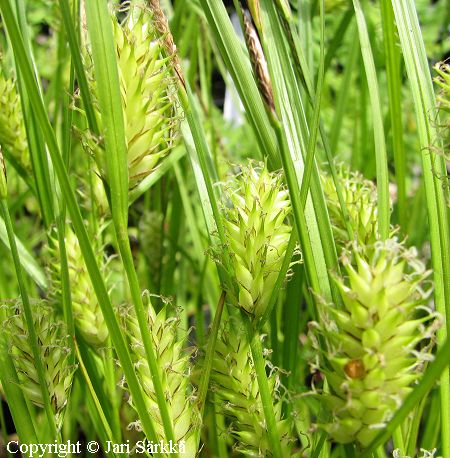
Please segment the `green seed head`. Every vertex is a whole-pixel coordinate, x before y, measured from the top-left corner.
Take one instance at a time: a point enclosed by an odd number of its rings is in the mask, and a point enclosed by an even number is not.
[[[6,78],[0,69],[0,146],[4,148],[9,154],[13,160],[27,172],[31,172],[31,164],[28,150],[28,146],[20,99],[16,89],[15,81],[11,78]]]
[[[321,396],[334,419],[329,423],[320,425],[338,442],[345,443],[356,441],[366,447],[398,408],[411,389],[411,384],[419,378],[425,361],[429,358],[429,346],[437,321],[432,325],[434,315],[427,309],[428,295],[424,290],[424,282],[429,274],[418,259],[414,249],[407,250],[393,238],[368,248],[354,245],[353,252],[343,259],[344,278],[336,277],[335,281],[340,291],[345,306],[341,311],[333,307],[324,307],[319,326],[319,330],[326,344],[321,370],[325,375],[331,392]]]
[[[237,299],[239,306],[256,320],[260,319],[266,310],[273,289],[283,262],[292,227],[285,222],[291,211],[288,191],[282,187],[281,175],[270,173],[265,166],[255,166],[251,165],[243,168],[242,173],[236,179],[233,186],[226,189],[227,206],[223,209],[225,233],[233,267],[239,295]]]
[[[67,225],[66,227],[65,246],[69,272],[69,276],[73,313],[77,329],[87,343],[95,347],[100,347],[104,346],[108,337],[108,330],[99,304],[96,297],[81,251],[78,240],[71,227]],[[55,300],[61,302],[61,265],[59,249],[57,240],[54,239],[54,247],[50,250],[53,258],[50,267],[51,277],[53,281],[53,295]],[[103,262],[102,256],[100,254],[98,261]],[[104,262],[101,264],[105,267]]]
[[[212,390],[215,396],[218,411],[224,415],[230,422],[229,431],[235,441],[233,448],[238,452],[246,456],[259,457],[272,457],[262,404],[252,357],[248,341],[242,329],[232,329],[228,326],[217,341],[211,374]],[[292,444],[292,419],[282,419],[282,401],[279,390],[278,374],[273,370],[269,380],[269,386],[273,394],[275,415],[283,453],[286,457],[291,456]]]
[[[119,22],[115,14],[111,14],[116,52],[116,58],[119,76],[128,160],[129,187],[133,188],[156,168],[161,158],[168,154],[174,141],[174,132],[178,124],[174,106],[172,66],[170,58],[163,58],[164,44],[153,24],[153,13],[142,3],[135,2],[126,11],[127,15],[123,22]],[[87,133],[83,141],[91,148],[101,173],[108,182],[104,152],[101,141],[95,144]],[[90,69],[89,80],[94,99],[96,99],[96,82],[92,71],[93,67],[92,63],[87,67]],[[101,113],[97,111],[98,123],[102,126]],[[91,60],[88,54],[87,61]]]
[[[74,368],[69,365],[70,351],[66,327],[58,318],[53,307],[43,301],[33,304],[33,316],[34,326],[38,339],[39,350],[44,367],[46,384],[49,393],[50,401],[56,416],[57,424],[60,425],[62,418],[62,413],[67,401],[72,382]],[[9,318],[5,324],[10,349],[19,378],[20,385],[27,399],[40,408],[44,406],[38,375],[32,349],[29,340],[25,316],[22,310],[23,305],[19,304],[8,309]]]
[[[375,185],[370,181],[365,179],[358,173],[353,173],[343,167],[338,169],[338,178],[341,184],[341,190],[343,199],[349,215],[349,223],[354,232],[355,240],[364,245],[373,245],[377,240],[378,229],[377,206],[377,193]],[[333,229],[334,234],[338,247],[343,247],[350,241],[348,235],[337,192],[332,177],[324,174],[322,176],[322,184]]]
[[[169,306],[165,306],[157,315],[150,304],[147,309],[148,330],[151,334],[163,388],[176,442],[185,441],[186,447],[186,456],[192,458],[196,456],[197,451],[196,434],[199,424],[198,412],[195,406],[195,399],[190,380],[191,365],[189,360],[190,354],[185,349],[185,338],[179,338],[180,328],[179,330],[180,321],[178,317],[167,317]],[[146,407],[155,425],[158,440],[165,440],[164,428],[158,405],[150,370],[146,357],[138,322],[132,310],[126,308],[123,312],[124,322],[124,328],[129,340],[131,354],[138,378],[143,388]],[[133,407],[132,398],[130,402]]]

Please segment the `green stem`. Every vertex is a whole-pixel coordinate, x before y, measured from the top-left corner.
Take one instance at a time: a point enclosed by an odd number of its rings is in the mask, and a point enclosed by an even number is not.
[[[299,372],[300,368],[298,362],[299,347],[298,342],[298,337],[300,334],[300,330],[305,328],[308,320],[308,313],[302,313],[301,307],[303,299],[302,294],[305,277],[304,272],[304,267],[298,264],[293,266],[293,276],[286,286],[286,299],[283,310],[283,330],[284,334],[282,367],[286,370],[287,374],[283,377],[283,382],[288,390],[293,390],[299,377]],[[289,415],[292,411],[294,406],[290,403],[286,403],[284,407],[284,412]]]
[[[309,68],[302,50],[299,37],[296,31],[295,25],[292,22],[288,24],[283,24],[284,29],[288,36],[288,42],[296,64],[297,79],[302,83],[307,92],[308,101],[316,111],[316,91],[313,86],[313,83]],[[333,142],[330,143],[326,134],[323,121],[319,119],[319,131],[329,167],[335,186],[341,208],[343,218],[350,240],[354,239],[353,231],[349,221],[348,210],[345,204],[334,161],[334,153]],[[303,208],[305,208],[306,202],[306,198],[303,192],[304,187],[307,191],[310,188],[311,172],[306,173],[308,158],[312,145],[308,146],[305,170],[302,180],[301,190],[302,196]],[[325,58],[324,69],[319,71],[324,71],[328,68],[327,60],[329,56],[328,53]],[[339,271],[339,265],[335,262],[331,267]],[[338,32],[344,34],[348,24],[343,29],[339,28]],[[350,10],[345,16],[351,18],[353,11]],[[333,298],[340,303],[339,295]],[[341,41],[344,35],[338,35]],[[322,31],[325,26],[322,25]],[[323,36],[321,42],[324,42]]]
[[[57,223],[58,244],[60,263],[61,289],[61,293],[62,306],[68,334],[72,338],[68,341],[71,351],[70,365],[75,364],[76,355],[74,350],[75,326],[73,314],[69,268],[65,243],[66,204],[63,198],[58,206],[60,209],[56,219]],[[71,134],[73,116],[70,107],[70,94],[63,100],[62,115],[62,145],[61,154],[67,170],[69,169],[69,164],[70,150],[72,145]],[[73,92],[74,88],[75,77],[73,64],[71,61],[70,72],[70,92]]]
[[[120,443],[122,439],[122,436],[120,424],[120,406],[118,401],[118,397],[116,393],[117,386],[115,369],[114,366],[114,353],[112,348],[110,345],[110,339],[108,339],[108,345],[103,354],[104,358],[104,362],[105,380],[107,385],[106,389],[108,390],[110,396],[111,410],[110,422],[116,442]]]
[[[283,30],[273,2],[264,0],[261,3],[261,15],[263,27],[267,27],[264,34],[263,46],[267,58],[269,71],[274,85],[275,104],[280,121],[273,119],[273,123],[276,133],[292,204],[294,216],[300,233],[301,246],[305,255],[305,264],[313,265],[308,270],[309,278],[312,289],[319,293],[327,300],[338,302],[340,298],[336,287],[329,277],[329,270],[335,269],[338,263],[333,240],[331,227],[326,209],[326,205],[319,179],[317,165],[314,166],[311,179],[311,196],[306,205],[305,210],[301,207],[299,195],[304,171],[304,162],[307,152],[306,144],[310,135],[300,88],[300,84],[290,63],[291,54],[285,39]],[[303,221],[299,221],[298,214],[302,214]],[[310,253],[306,261],[308,249]]]
[[[33,423],[32,416],[21,389],[17,375],[8,347],[4,334],[0,332],[0,380],[6,396],[15,427],[19,437],[23,443],[39,443]]]
[[[0,444],[7,444],[8,435],[7,430],[4,412],[3,404],[0,398]],[[8,450],[7,455],[9,457],[13,456],[12,455]]]
[[[103,427],[108,438],[115,438],[111,430],[111,428],[102,408],[101,404],[98,398],[95,390],[90,379],[89,375],[78,347],[77,344],[75,347],[76,351],[77,359],[86,384],[87,389],[91,396],[94,404],[97,411]]]
[[[419,446],[418,440],[419,434],[421,427],[421,421],[423,418],[424,409],[428,401],[427,396],[424,396],[417,404],[411,416],[412,420],[409,425],[409,430],[407,438],[407,446],[405,452],[406,456],[407,455],[413,456]],[[422,442],[422,436],[419,441]]]
[[[92,97],[90,92],[86,75],[80,52],[80,48],[70,9],[69,0],[59,0],[59,5],[62,19],[64,24],[71,53],[73,63],[77,77],[77,82],[80,89],[80,94],[83,101],[83,106],[86,113],[86,117],[88,121],[89,127],[92,132],[97,135],[99,134],[99,130],[92,101]]]
[[[359,0],[353,0],[356,20],[358,28],[361,47],[361,51],[369,90],[369,95],[373,121],[373,126],[375,145],[376,169],[378,197],[378,228],[381,239],[384,240],[389,236],[390,224],[389,182],[387,157],[385,141],[379,89],[377,79],[376,70],[370,40],[363,11]]]
[[[24,76],[17,56],[14,53],[14,57],[18,78],[18,85],[28,143],[28,147],[34,176],[36,183],[37,196],[39,204],[41,208],[43,221],[47,229],[54,221],[54,187],[50,177],[50,173],[48,157],[45,153],[45,145],[40,131],[36,127],[36,120],[34,111],[29,98],[28,89],[24,87],[23,80]],[[37,66],[33,55],[29,30],[26,14],[26,6],[24,0],[15,0],[15,17],[20,28],[20,32],[24,45],[24,51],[28,60],[31,64],[35,81],[39,84],[40,79],[37,73]],[[39,90],[42,95],[42,89],[40,86]]]
[[[175,444],[175,439],[171,417],[167,406],[166,397],[162,385],[160,373],[152,340],[148,327],[148,323],[142,299],[141,291],[138,280],[134,264],[130,245],[126,228],[119,228],[115,225],[119,249],[124,267],[128,280],[130,290],[142,338],[147,360],[152,378],[157,402],[160,412],[167,441],[173,441]]]
[[[249,121],[253,128],[256,134],[255,136],[260,148],[269,159],[269,161],[274,168],[279,167],[279,159],[277,153],[277,146],[275,141],[275,137],[271,128],[269,118],[265,109],[254,78],[247,55],[243,51],[238,38],[235,33],[224,4],[220,1],[214,0],[200,0],[202,9],[209,24],[221,55],[236,85],[237,90],[247,113]]]
[[[319,67],[317,79],[317,86],[315,92],[315,96],[312,104],[313,112],[311,119],[310,134],[307,146],[307,150],[301,187],[300,192],[300,200],[304,208],[305,206],[310,186],[311,175],[315,164],[315,157],[317,140],[320,122],[320,114],[321,102],[323,91],[322,89],[324,81],[324,46],[325,38],[324,31],[325,27],[324,10],[322,1],[319,1],[321,22],[320,35],[320,54]]]
[[[300,199],[300,194],[297,183],[295,173],[291,165],[287,146],[282,133],[280,125],[276,130],[281,147],[280,151],[287,184],[290,191],[294,219],[296,224],[296,228],[301,245],[309,282],[312,288],[316,292],[321,291],[319,279],[316,268],[308,229],[302,203]]]
[[[263,354],[263,350],[259,333],[254,330],[253,325],[248,316],[243,316],[247,326],[247,334],[249,340],[261,398],[266,425],[266,429],[268,436],[271,451],[274,458],[282,458],[281,442],[278,431],[277,424],[273,407],[273,395],[269,387],[266,371],[266,366]]]
[[[222,291],[218,304],[215,315],[213,324],[209,338],[206,352],[204,368],[202,372],[202,378],[199,389],[198,402],[200,412],[202,416],[204,410],[207,392],[209,384],[209,380],[213,362],[213,359],[221,317],[225,302],[226,292]]]
[[[422,153],[423,176],[430,231],[429,231],[431,247],[434,282],[434,297],[436,309],[445,319],[445,325],[438,330],[437,336],[438,346],[441,351],[445,348],[450,327],[450,245],[449,216],[446,200],[449,191],[444,186],[442,180],[447,177],[444,156],[429,150],[433,147],[442,147],[436,130],[435,123],[439,124],[439,119],[435,118],[436,102],[426,52],[424,45],[419,21],[414,3],[397,0],[393,0],[392,4],[406,68],[411,86]],[[441,452],[444,458],[450,458],[450,371],[447,367],[441,378],[440,390],[441,400],[441,437],[442,443]]]
[[[203,419],[206,399],[208,392],[209,383],[211,370],[212,370],[213,360],[217,339],[222,314],[224,307],[226,295],[226,291],[222,291],[215,314],[213,324],[209,338],[205,358],[204,367],[202,373],[201,381],[199,389],[198,402],[199,410],[201,418]],[[200,434],[201,430],[200,427],[198,431],[197,444],[200,442]],[[215,412],[211,412],[214,419]]]
[[[373,452],[373,458],[386,458],[386,454],[385,453],[383,447],[379,447],[376,451]]]
[[[66,212],[64,203],[62,203],[62,208],[61,213],[57,218],[58,246],[60,262],[61,287],[62,295],[61,293],[62,306],[68,334],[71,338],[69,341],[69,345],[72,351],[71,356],[71,364],[75,363],[74,345],[75,327],[72,308],[69,269],[66,250],[65,247],[65,220]]]
[[[0,205],[3,218],[5,223],[15,270],[22,302],[23,310],[25,315],[28,333],[29,342],[33,352],[34,364],[35,362],[40,387],[47,419],[51,434],[54,439],[58,438],[58,433],[47,387],[44,367],[39,349],[38,337],[35,330],[31,306],[20,262],[19,254],[15,240],[13,227],[7,203],[5,199],[0,199]]]
[[[389,100],[389,106],[392,136],[392,141],[397,187],[397,191],[398,221],[404,234],[406,227],[407,204],[406,195],[406,160],[403,136],[403,126],[402,115],[401,94],[402,84],[400,70],[400,53],[395,34],[395,25],[392,5],[390,0],[381,0],[381,9],[384,41],[386,56],[386,66]]]
[[[400,426],[394,431],[393,435],[394,449],[399,449],[401,454],[402,454],[406,452],[405,445],[401,428],[401,426]]]
[[[346,458],[356,458],[355,449],[355,448],[354,444],[347,444],[342,446],[343,452],[344,452],[344,456],[346,456]]]

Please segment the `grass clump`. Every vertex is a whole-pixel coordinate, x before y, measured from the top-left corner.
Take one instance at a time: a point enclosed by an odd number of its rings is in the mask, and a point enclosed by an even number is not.
[[[400,456],[415,456],[421,448],[450,458],[450,343],[447,339],[448,317],[450,267],[447,157],[450,80],[448,63],[437,65],[434,89],[429,63],[443,61],[450,50],[442,34],[447,2],[393,2],[256,0],[244,2],[152,0],[108,1],[0,1],[0,305],[0,320],[6,330],[0,335],[0,379],[5,397],[0,408],[0,438],[7,444],[11,416],[21,444],[98,440],[104,452],[110,443],[135,445],[138,440],[182,445],[188,457],[211,458],[241,457],[386,458],[394,449]],[[223,182],[229,162],[236,173]]]

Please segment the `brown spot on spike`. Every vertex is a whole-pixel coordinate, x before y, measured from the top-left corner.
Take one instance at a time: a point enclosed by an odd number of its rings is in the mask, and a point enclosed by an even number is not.
[[[359,379],[363,377],[364,377],[365,373],[366,373],[363,361],[360,359],[355,359],[350,361],[344,366],[344,370],[347,376],[353,379]]]

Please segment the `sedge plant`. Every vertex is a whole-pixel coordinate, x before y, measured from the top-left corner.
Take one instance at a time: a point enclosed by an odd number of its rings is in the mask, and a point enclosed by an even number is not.
[[[450,397],[449,356],[450,252],[448,166],[449,51],[447,2],[364,1],[210,0],[49,1],[0,0],[0,321],[5,329],[0,335],[0,438],[27,444],[97,441],[105,454],[109,444],[135,445],[142,442],[167,445],[151,452],[158,456],[240,457],[338,457],[439,456],[450,458]],[[114,448],[113,456],[125,456],[127,449]]]

